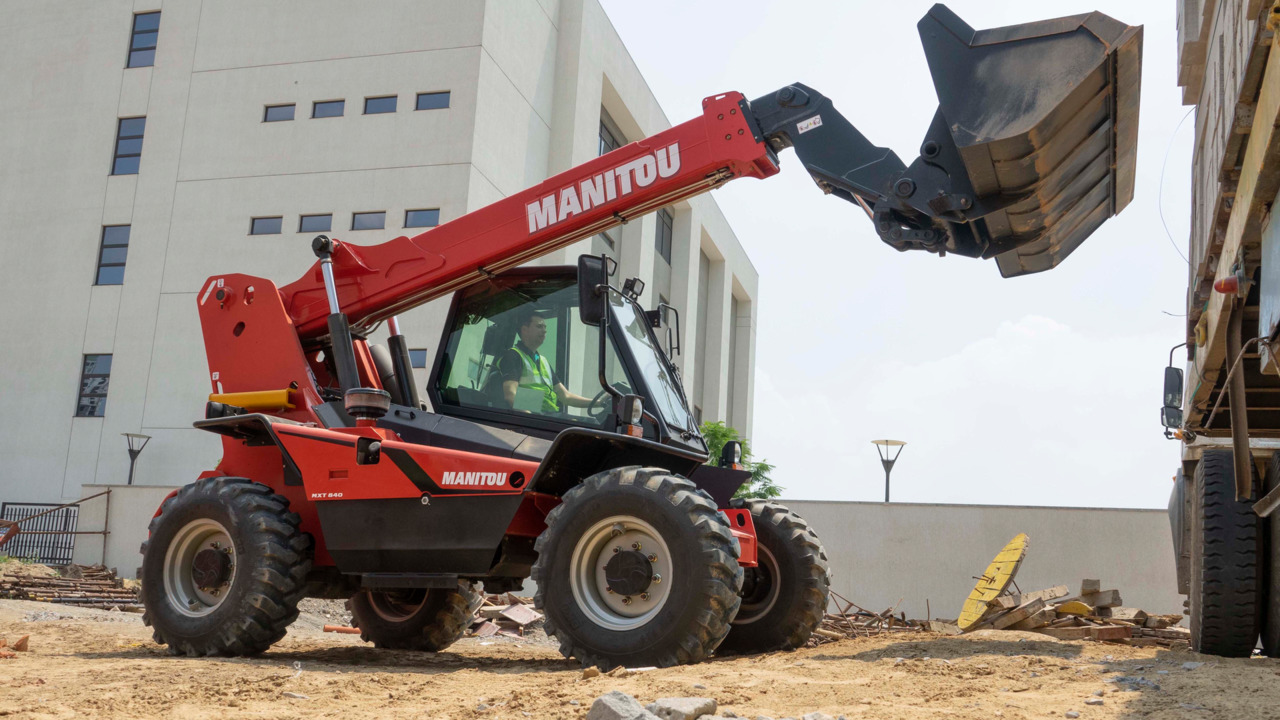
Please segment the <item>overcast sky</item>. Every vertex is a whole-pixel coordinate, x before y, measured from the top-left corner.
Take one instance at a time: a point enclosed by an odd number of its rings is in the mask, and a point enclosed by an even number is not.
[[[897,252],[882,243],[861,209],[820,193],[789,150],[782,154],[782,173],[765,181],[739,180],[713,193],[760,274],[753,450],[778,467],[773,476],[796,499],[883,500],[884,475],[871,439],[892,438],[909,442],[892,474],[894,501],[1164,508],[1179,458],[1178,445],[1163,438],[1158,420],[1162,374],[1171,346],[1183,341],[1187,267],[1161,226],[1160,206],[1180,252],[1186,253],[1193,117],[1174,130],[1187,112],[1176,83],[1176,3],[1061,0],[1051,3],[956,0],[948,5],[969,24],[980,29],[1098,10],[1145,30],[1137,181],[1133,202],[1053,271],[1004,281],[992,261]],[[719,2],[602,0],[607,12],[672,123],[698,115],[703,97],[733,89],[753,98],[798,80],[824,93],[873,143],[891,148],[910,164],[938,104],[915,27],[932,2]]]

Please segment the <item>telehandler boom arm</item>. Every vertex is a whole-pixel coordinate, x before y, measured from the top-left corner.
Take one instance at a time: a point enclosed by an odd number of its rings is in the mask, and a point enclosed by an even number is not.
[[[995,259],[1005,277],[1051,269],[1131,199],[1133,193],[1142,31],[1096,13],[976,32],[944,6],[936,4],[918,26],[941,103],[916,160],[908,167],[892,151],[874,146],[818,92],[798,82],[750,102],[736,91],[705,98],[702,115],[558,174],[540,184],[416,236],[367,247],[333,242],[331,258],[338,303],[357,336],[396,314],[634,218],[741,177],[765,178],[779,171],[777,152],[790,146],[823,191],[860,204],[872,217],[877,232],[891,247]],[[323,340],[331,331],[321,262],[305,276],[280,290],[304,346]]]

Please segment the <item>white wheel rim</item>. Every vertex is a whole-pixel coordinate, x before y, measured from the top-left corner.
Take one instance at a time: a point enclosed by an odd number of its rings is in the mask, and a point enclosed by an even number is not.
[[[580,537],[574,548],[570,563],[570,589],[578,607],[594,624],[607,629],[621,631],[631,630],[647,624],[659,613],[670,595],[674,577],[672,559],[667,545],[654,527],[641,519],[632,516],[618,515],[598,521]],[[614,554],[624,550],[638,550],[646,555],[652,569],[653,580],[642,594],[624,595],[610,591],[606,577],[605,567]]]
[[[189,523],[176,533],[167,550],[163,568],[163,584],[167,599],[173,608],[186,616],[199,617],[207,615],[222,604],[234,582],[237,570],[237,561],[235,547],[225,527],[217,521],[207,518],[200,518]],[[199,587],[193,576],[195,556],[206,548],[227,554],[231,564],[225,581],[217,587]]]
[[[748,603],[744,600],[737,615],[731,623],[736,625],[752,623],[757,621],[771,611],[775,605],[780,595],[780,580],[778,564],[772,553],[762,543],[757,543],[757,558],[758,566],[768,572],[770,585],[766,596],[759,601]]]

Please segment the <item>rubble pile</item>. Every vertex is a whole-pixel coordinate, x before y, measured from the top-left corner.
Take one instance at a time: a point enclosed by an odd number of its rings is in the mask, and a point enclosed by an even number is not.
[[[1084,579],[1077,595],[1071,595],[1066,584],[1032,592],[1007,592],[992,599],[980,621],[964,632],[985,629],[1031,631],[1064,640],[1090,640],[1114,642],[1136,646],[1171,646],[1190,641],[1190,632],[1186,628],[1174,627],[1183,619],[1181,614],[1159,615],[1124,606],[1119,590],[1102,588],[1098,579]],[[960,634],[961,629],[949,621],[931,621],[930,629],[950,634]]]
[[[543,616],[532,608],[532,599],[518,596],[512,593],[486,594],[480,607],[476,610],[475,617],[469,630],[470,636],[482,638],[500,634],[515,637],[523,637],[526,627],[532,626],[542,621]]]

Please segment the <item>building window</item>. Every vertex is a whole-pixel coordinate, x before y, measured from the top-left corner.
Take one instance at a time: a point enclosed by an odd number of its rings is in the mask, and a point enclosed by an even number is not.
[[[657,215],[656,246],[657,254],[670,266],[672,259],[673,216],[666,208],[658,211]]]
[[[282,231],[282,217],[261,217],[252,219],[250,234],[257,235],[280,234]]]
[[[123,281],[130,230],[130,225],[121,225],[117,226],[104,226],[102,230],[100,250],[96,280],[95,285],[121,285]]]
[[[385,226],[385,211],[379,211],[377,212],[362,212],[353,214],[351,230],[360,230],[383,229]]]
[[[317,214],[315,215],[302,215],[300,218],[299,228],[298,232],[327,232],[331,230],[332,220],[332,214]]]
[[[312,118],[316,118],[339,117],[344,115],[345,100],[337,100],[335,101],[329,101],[315,102],[313,105],[313,111]]]
[[[700,427],[702,423],[702,410],[700,406],[694,405],[693,410],[694,417],[695,421]]]
[[[146,119],[144,116],[134,118],[121,118],[118,122],[118,129],[111,175],[120,175],[137,174],[139,170],[141,152]]]
[[[295,114],[295,104],[266,106],[264,114],[264,122],[293,121]]]
[[[599,131],[599,155],[604,155],[623,146],[623,136],[606,111],[602,107],[601,112]],[[600,237],[604,239],[610,249],[616,249],[619,230],[615,228],[600,233]]]
[[[397,96],[385,96],[383,97],[371,97],[365,99],[364,114],[377,114],[392,113],[396,112],[397,104]]]
[[[421,93],[417,94],[416,101],[415,110],[421,110],[444,109],[449,107],[450,103],[450,91],[438,92]]]
[[[408,351],[412,368],[426,368],[427,364],[427,349],[409,349]]]
[[[160,11],[134,15],[133,26],[127,68],[146,67],[153,66],[160,18]]]
[[[439,224],[439,209],[423,209],[421,210],[410,210],[406,211],[404,226],[405,228],[428,227],[433,227]]]
[[[76,417],[104,417],[112,358],[112,354],[84,354]]]

